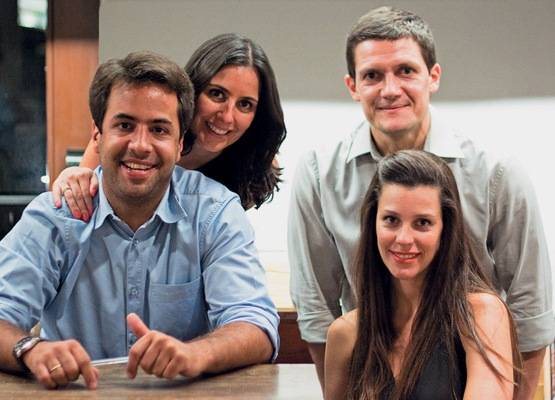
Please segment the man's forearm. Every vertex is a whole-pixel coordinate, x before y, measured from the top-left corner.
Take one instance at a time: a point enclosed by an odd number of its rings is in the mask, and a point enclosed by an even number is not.
[[[546,348],[534,351],[522,353],[523,363],[523,374],[522,381],[517,391],[516,400],[532,400],[538,383],[538,382],[545,354]]]
[[[13,372],[22,372],[22,369],[13,356],[12,353],[13,348],[17,341],[29,334],[9,323],[0,319],[0,365],[2,370]]]
[[[199,351],[206,353],[206,365],[203,372],[210,372],[215,373],[242,366],[266,362],[269,361],[273,353],[273,348],[268,337],[263,330],[252,324],[245,322],[237,322],[226,325],[203,337],[197,339],[189,343],[195,346]]]

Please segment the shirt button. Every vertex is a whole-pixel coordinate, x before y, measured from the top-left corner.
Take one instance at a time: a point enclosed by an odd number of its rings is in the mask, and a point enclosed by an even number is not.
[[[138,289],[136,287],[132,287],[129,291],[130,298],[131,297],[138,297]]]
[[[134,345],[137,340],[136,336],[134,334],[130,334],[128,342],[130,347]]]

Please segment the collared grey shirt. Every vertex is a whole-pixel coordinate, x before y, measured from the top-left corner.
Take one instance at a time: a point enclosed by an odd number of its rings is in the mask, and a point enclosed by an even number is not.
[[[520,350],[525,352],[538,349],[554,341],[555,321],[552,309],[551,270],[547,247],[536,197],[530,181],[519,165],[512,158],[495,156],[478,149],[472,142],[449,127],[436,110],[432,109],[432,124],[423,149],[441,157],[449,164],[457,181],[465,219],[479,247],[477,257],[498,291],[508,304],[517,325]],[[302,338],[310,343],[325,343],[328,326],[344,312],[354,308],[352,267],[360,232],[360,212],[363,199],[382,156],[370,137],[370,125],[365,121],[348,137],[332,148],[308,152],[298,165],[294,180],[289,213],[288,236],[288,250],[291,273],[291,296],[298,313],[298,320]]]

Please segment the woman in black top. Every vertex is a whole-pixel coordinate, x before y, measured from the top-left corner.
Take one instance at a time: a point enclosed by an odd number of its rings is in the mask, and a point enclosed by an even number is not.
[[[464,224],[456,182],[447,164],[436,156],[421,151],[407,150],[390,155],[381,160],[365,199],[362,211],[360,244],[354,266],[357,308],[334,322],[328,332],[325,361],[325,399],[463,399],[512,399],[520,363],[514,326],[509,310],[488,282],[475,258]]]

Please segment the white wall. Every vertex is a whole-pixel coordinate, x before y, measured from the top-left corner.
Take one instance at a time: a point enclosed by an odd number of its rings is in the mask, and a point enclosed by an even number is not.
[[[251,37],[263,46],[276,72],[288,129],[288,136],[281,150],[280,162],[284,169],[284,183],[272,202],[248,213],[257,233],[258,245],[266,265],[271,268],[286,269],[286,220],[292,175],[300,154],[320,142],[339,141],[362,119],[360,107],[351,101],[341,79],[345,73],[344,42],[348,31],[358,17],[372,8],[384,4],[383,0],[156,0],[101,0],[100,17],[100,60],[123,56],[133,50],[150,49],[169,56],[183,66],[198,44],[218,33],[237,32]],[[555,258],[555,192],[549,172],[550,144],[555,134],[551,117],[555,112],[555,52],[552,44],[555,40],[555,0],[471,0],[391,0],[386,3],[409,9],[420,15],[431,25],[436,41],[438,57],[443,69],[441,88],[434,104],[450,116],[454,125],[490,149],[517,154],[528,170],[536,186],[552,257]]]
[[[555,129],[552,120],[555,110],[555,97],[547,98],[465,102],[434,102],[435,107],[439,109],[467,136],[471,138],[484,148],[494,152],[513,155],[519,159],[529,174],[535,186],[542,214],[552,261],[555,256],[555,197],[554,180],[552,176],[553,165],[549,164],[555,150],[549,145],[555,142]],[[258,210],[252,210],[247,213],[256,231],[258,247],[265,262],[274,269],[287,270],[286,237],[287,211],[292,180],[296,164],[301,154],[323,142],[337,142],[350,133],[363,117],[359,103],[307,102],[284,102],[284,109],[288,131],[288,135],[282,147],[279,158],[280,164],[285,167],[283,176],[284,182],[272,202],[264,205]]]

